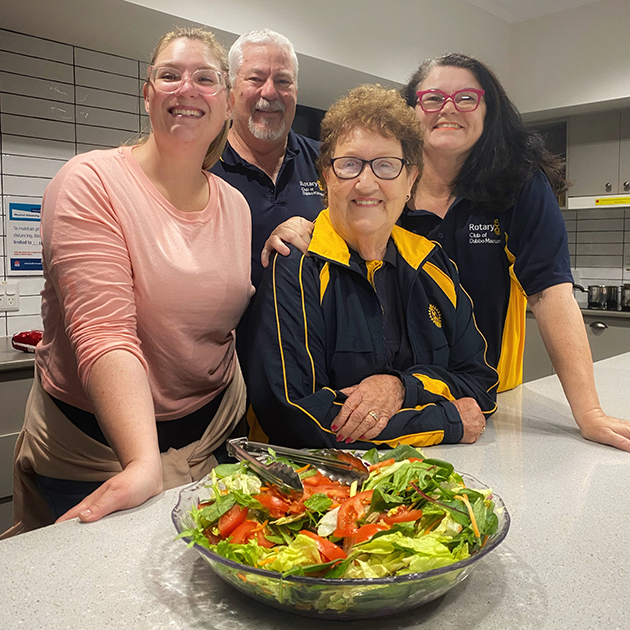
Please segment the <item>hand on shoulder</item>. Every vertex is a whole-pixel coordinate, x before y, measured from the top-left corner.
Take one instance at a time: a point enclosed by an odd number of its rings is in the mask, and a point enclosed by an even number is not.
[[[295,245],[304,255],[308,249],[314,227],[313,223],[300,216],[296,216],[289,219],[276,227],[266,242],[261,254],[261,260],[263,267],[267,267],[274,250],[283,256],[288,256],[290,252],[287,244]]]

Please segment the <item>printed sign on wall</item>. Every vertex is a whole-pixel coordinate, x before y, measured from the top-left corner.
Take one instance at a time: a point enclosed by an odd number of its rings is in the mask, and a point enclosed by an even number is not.
[[[41,204],[17,203],[11,202],[6,217],[6,232],[7,244],[6,261],[6,275],[41,275],[42,269],[42,250],[40,234]]]

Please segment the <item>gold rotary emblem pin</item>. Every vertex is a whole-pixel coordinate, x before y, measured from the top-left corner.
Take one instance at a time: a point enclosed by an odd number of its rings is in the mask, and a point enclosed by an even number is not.
[[[428,313],[429,313],[429,317],[436,327],[441,328],[442,326],[442,316],[440,311],[438,307],[430,303]]]
[[[501,233],[499,220],[497,219],[495,219],[493,223],[494,227],[494,231],[496,235],[500,236]]]

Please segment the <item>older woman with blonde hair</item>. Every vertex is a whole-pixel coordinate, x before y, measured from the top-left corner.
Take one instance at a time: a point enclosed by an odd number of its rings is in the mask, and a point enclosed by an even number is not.
[[[216,462],[215,453],[244,412],[245,390],[234,348],[234,330],[253,292],[250,280],[250,212],[241,194],[207,170],[223,151],[231,110],[226,54],[210,32],[200,29],[179,29],[164,36],[155,48],[144,87],[144,102],[152,125],[148,138],[140,144],[84,154],[71,159],[54,178],[45,192],[42,209],[42,231],[45,286],[42,295],[44,337],[36,352],[36,377],[16,451],[13,534],[78,516],[84,521],[94,521],[113,511],[137,506],[163,489],[203,477]]]
[[[397,92],[377,86],[361,86],[331,106],[322,123],[320,169],[329,207],[318,216],[307,256],[292,246],[288,257],[275,255],[267,270],[255,303],[247,374],[249,391],[257,421],[251,436],[294,447],[324,447],[344,442],[362,448],[406,443],[422,447],[443,442],[475,442],[485,429],[485,418],[495,411],[496,371],[485,362],[485,340],[476,327],[470,299],[460,287],[456,269],[438,245],[395,225],[413,191],[422,166],[422,126]]]

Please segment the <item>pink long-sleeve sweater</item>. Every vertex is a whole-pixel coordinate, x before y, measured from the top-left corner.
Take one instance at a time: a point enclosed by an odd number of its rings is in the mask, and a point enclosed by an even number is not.
[[[218,177],[208,173],[210,200],[203,212],[183,213],[169,203],[149,180],[133,156],[131,146],[92,152],[72,158],[51,181],[44,195],[41,223],[45,285],[42,293],[43,339],[35,355],[44,390],[66,403],[94,412],[84,391],[94,362],[110,350],[123,349],[135,355],[146,367],[158,421],[184,417],[209,402],[230,383],[235,367],[234,330],[253,293],[250,277],[251,218],[244,196]]]

